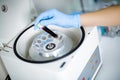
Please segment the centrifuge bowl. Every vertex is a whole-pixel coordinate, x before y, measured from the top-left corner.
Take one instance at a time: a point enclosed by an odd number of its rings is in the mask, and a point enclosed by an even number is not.
[[[56,57],[52,57],[51,59],[51,57],[41,56],[39,60],[39,58],[35,59],[36,58],[31,58],[30,53],[31,52],[30,49],[33,42],[35,38],[43,32],[43,30],[34,30],[34,24],[31,25],[20,33],[17,37],[14,43],[14,46],[13,47],[15,55],[20,59],[27,62],[34,63],[45,63],[55,61],[63,58],[71,54],[78,48],[79,48],[83,41],[85,36],[85,32],[83,28],[84,27],[76,28],[63,28],[53,25],[48,26],[51,30],[61,32],[61,33],[66,35],[67,36],[66,40],[66,42],[63,44],[61,45],[65,45],[64,48],[61,48],[60,51],[61,49],[60,53],[59,50],[55,50],[60,54],[63,54],[61,55]],[[67,41],[67,40],[69,40],[68,43],[69,44],[65,44]],[[66,47],[69,46],[73,46],[69,48]],[[62,49],[64,50],[62,52]],[[53,52],[55,52],[54,50]],[[51,51],[50,53],[52,53]],[[43,52],[42,54],[44,54]]]

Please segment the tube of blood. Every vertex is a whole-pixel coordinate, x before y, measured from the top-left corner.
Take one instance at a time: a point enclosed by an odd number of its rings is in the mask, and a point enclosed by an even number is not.
[[[40,29],[41,28],[49,34],[55,38],[58,38],[58,35],[51,30],[45,26],[41,26],[40,23],[37,25]]]

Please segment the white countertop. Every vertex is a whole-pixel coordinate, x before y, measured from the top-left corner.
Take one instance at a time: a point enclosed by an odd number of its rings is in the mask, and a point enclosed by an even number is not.
[[[109,37],[102,37],[100,44],[100,48],[101,54],[103,60],[103,64],[95,79],[96,80],[120,80],[120,37],[111,38]]]

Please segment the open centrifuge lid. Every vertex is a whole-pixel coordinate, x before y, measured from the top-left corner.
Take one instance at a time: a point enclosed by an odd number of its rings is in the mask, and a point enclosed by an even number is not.
[[[50,60],[39,61],[31,60],[27,59],[23,57],[18,53],[20,53],[17,48],[18,42],[22,35],[24,35],[25,32],[28,32],[26,31],[34,27],[34,24],[33,24],[27,28],[20,33],[17,37],[14,43],[13,47],[15,55],[20,59],[26,62],[35,63],[46,63],[58,60],[63,58],[71,54],[79,47],[80,47],[80,46],[82,43],[85,37],[85,32],[83,27],[80,27],[81,32],[82,34],[81,39],[77,45],[74,47],[76,48],[74,48],[64,55]]]

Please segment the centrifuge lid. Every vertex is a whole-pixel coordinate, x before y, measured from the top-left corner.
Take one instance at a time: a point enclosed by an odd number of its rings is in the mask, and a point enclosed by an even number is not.
[[[28,31],[30,29],[34,27],[34,24],[30,26],[21,32],[17,37],[14,43],[14,46],[13,47],[15,55],[20,59],[26,62],[35,63],[45,63],[55,61],[63,58],[71,54],[79,47],[81,46],[79,45],[81,45],[83,41],[85,36],[85,32],[83,27],[80,27],[80,29],[82,33],[82,34],[81,38],[79,42],[75,47],[76,48],[71,49],[70,51],[63,55],[59,57],[54,58],[49,60],[35,60],[26,58],[19,54],[23,52],[20,52],[17,48],[19,42],[19,38],[20,39],[23,34],[24,36],[24,33]],[[24,47],[25,46],[21,47],[24,48]],[[30,35],[29,34],[29,36],[30,36]]]

